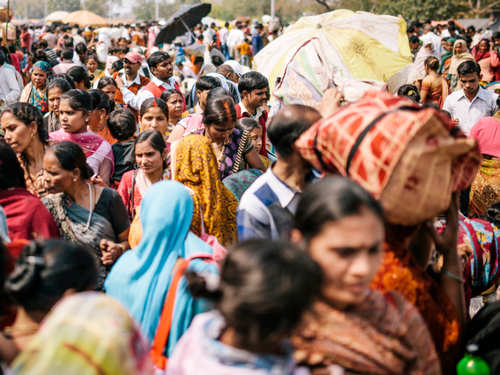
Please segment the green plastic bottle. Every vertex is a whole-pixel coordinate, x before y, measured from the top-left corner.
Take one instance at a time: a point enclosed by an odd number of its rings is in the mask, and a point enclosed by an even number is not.
[[[478,352],[479,350],[478,346],[474,344],[469,344],[466,348],[467,353],[465,355],[459,362],[457,366],[457,375],[490,375],[490,370],[489,366],[483,359],[478,356]]]

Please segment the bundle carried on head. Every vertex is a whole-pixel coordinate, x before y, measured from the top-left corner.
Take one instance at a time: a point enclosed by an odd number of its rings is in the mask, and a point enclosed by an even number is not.
[[[330,173],[338,173],[350,177],[381,201],[389,223],[404,225],[415,225],[436,216],[449,206],[452,192],[462,190],[471,184],[478,169],[481,157],[475,141],[467,138],[456,128],[445,114],[432,107],[421,107],[406,98],[396,97],[387,93],[369,92],[359,101],[342,108],[331,116],[316,123],[298,139],[295,145],[304,158],[310,162],[316,169]]]

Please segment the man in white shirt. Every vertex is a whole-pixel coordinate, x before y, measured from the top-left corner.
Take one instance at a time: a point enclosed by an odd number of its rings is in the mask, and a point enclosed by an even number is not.
[[[136,52],[128,52],[123,60],[124,66],[123,70],[114,74],[113,77],[117,84],[119,91],[117,91],[115,98],[115,104],[124,105],[134,110],[140,110],[138,99],[138,93],[142,87],[144,87],[148,84],[150,80],[139,73],[142,62],[142,56]]]
[[[463,89],[454,92],[446,98],[442,109],[449,112],[451,117],[458,125],[465,134],[469,136],[471,129],[481,118],[494,115],[498,109],[497,99],[499,95],[484,89],[479,85],[481,68],[475,61],[465,61],[458,66],[458,79]]]
[[[229,29],[228,31],[229,24],[230,23],[226,22],[224,27],[219,30],[219,35],[221,47],[221,51],[224,55],[226,59],[230,59],[229,52],[227,44],[228,38]]]
[[[241,23],[237,23],[235,28],[231,29],[229,32],[227,41],[227,45],[229,49],[230,56],[234,58],[235,60],[239,60],[239,56],[236,55],[237,53],[236,47],[240,45],[244,42],[244,32],[243,32]]]
[[[170,55],[163,51],[156,51],[150,55],[147,61],[151,72],[151,81],[138,92],[137,105],[139,109],[144,101],[149,98],[154,98],[152,97],[160,98],[163,91],[170,89],[178,91],[182,98],[185,104],[185,99],[180,88],[173,75],[173,64]]]
[[[15,70],[5,66],[6,58],[5,54],[0,50],[0,107],[4,106],[5,104],[9,105],[15,103],[19,98],[21,91],[17,80]]]

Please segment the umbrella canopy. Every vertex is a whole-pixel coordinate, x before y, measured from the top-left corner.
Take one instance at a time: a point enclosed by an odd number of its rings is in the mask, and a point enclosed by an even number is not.
[[[69,14],[63,19],[64,23],[72,24],[76,24],[82,27],[89,26],[98,26],[107,25],[108,21],[104,18],[92,12],[85,10],[79,10],[81,11],[76,11]]]
[[[67,17],[69,14],[69,12],[63,11],[55,11],[48,15],[45,19],[46,22],[62,22],[66,16]]]
[[[172,15],[167,21],[165,25],[156,38],[155,45],[158,45],[164,43],[170,43],[177,37],[189,31],[189,28],[201,22],[202,18],[209,14],[211,10],[211,4],[207,3],[201,3],[193,5],[180,7],[182,8]]]
[[[388,81],[390,77],[412,62],[406,30],[406,24],[402,18],[376,15],[364,12],[354,12],[347,10],[337,10],[320,15],[304,17],[290,27],[279,37],[268,45],[255,56],[256,69],[269,78],[270,88],[275,96],[281,98],[287,103],[315,104],[321,100],[322,94],[327,88],[338,86],[343,90],[347,100],[355,100],[357,96],[361,96],[366,88],[374,84],[378,87]],[[281,82],[274,88],[277,77]]]

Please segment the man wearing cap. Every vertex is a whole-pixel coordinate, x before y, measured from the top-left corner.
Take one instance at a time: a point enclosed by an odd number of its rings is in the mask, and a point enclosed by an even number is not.
[[[147,61],[152,75],[150,82],[146,86],[142,88],[138,94],[138,106],[139,108],[146,99],[154,97],[160,98],[163,91],[171,89],[176,90],[181,96],[183,100],[185,109],[185,99],[180,88],[173,75],[173,63],[170,55],[162,51],[156,51],[150,55]]]
[[[146,77],[140,75],[139,71],[141,67],[142,57],[138,52],[128,52],[125,56],[124,61],[124,67],[122,71],[118,72],[113,75],[119,89],[115,95],[115,103],[129,108],[134,112],[140,110],[138,93],[140,89],[146,86],[151,81]]]

